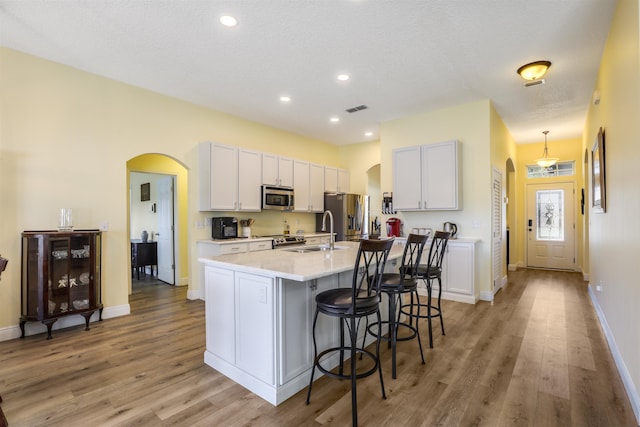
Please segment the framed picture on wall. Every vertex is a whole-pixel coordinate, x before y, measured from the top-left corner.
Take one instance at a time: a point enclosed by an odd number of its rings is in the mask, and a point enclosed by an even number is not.
[[[145,184],[141,184],[141,201],[149,201],[150,199],[150,183],[143,183]]]
[[[601,213],[606,212],[605,160],[605,136],[604,131],[601,126],[598,133],[597,138],[594,144],[592,150],[592,205],[594,212]]]

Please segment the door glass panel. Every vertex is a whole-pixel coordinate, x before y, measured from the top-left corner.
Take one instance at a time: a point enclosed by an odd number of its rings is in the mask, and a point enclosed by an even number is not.
[[[564,190],[544,190],[536,192],[537,231],[537,240],[543,240],[564,241],[564,215],[563,211],[564,203]]]

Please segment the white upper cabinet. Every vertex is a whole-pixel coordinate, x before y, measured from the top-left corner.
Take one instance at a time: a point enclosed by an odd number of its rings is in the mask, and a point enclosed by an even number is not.
[[[461,209],[460,198],[460,165],[460,145],[458,141],[454,140],[445,142],[393,149],[393,200],[394,210],[456,210]]]
[[[324,191],[331,193],[349,193],[349,171],[345,169],[342,169],[334,167],[326,166],[325,171]]]
[[[324,209],[324,166],[303,161],[298,160],[294,160],[293,171],[294,169],[294,212],[322,212]]]
[[[200,143],[199,150],[200,182],[199,195],[200,211],[260,211],[261,205],[261,196],[260,192],[262,163],[261,162],[261,153],[236,147],[210,142]]]
[[[325,189],[324,180],[325,176],[324,174],[325,170],[323,165],[311,163],[310,166],[309,186],[310,190],[310,212],[324,212],[324,195]]]
[[[262,184],[289,187],[293,187],[293,159],[268,153],[262,153]]]
[[[246,211],[261,211],[261,174],[262,156],[260,152],[240,148],[238,151],[238,199],[237,210]]]

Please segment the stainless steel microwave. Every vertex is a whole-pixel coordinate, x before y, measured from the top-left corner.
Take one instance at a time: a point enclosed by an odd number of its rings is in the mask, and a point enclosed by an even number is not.
[[[274,210],[289,211],[293,209],[294,205],[294,189],[287,187],[264,185],[262,187],[262,209],[269,210]]]

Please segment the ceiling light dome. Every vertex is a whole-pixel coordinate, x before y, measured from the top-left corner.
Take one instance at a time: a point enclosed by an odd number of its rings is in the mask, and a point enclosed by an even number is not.
[[[526,64],[518,68],[517,72],[520,76],[526,80],[532,81],[541,79],[544,76],[551,65],[551,61],[541,60],[542,61],[537,61]]]
[[[536,160],[536,162],[539,166],[543,168],[547,168],[556,164],[559,159],[557,158],[551,158],[548,156],[547,139],[547,134],[550,132],[548,131],[549,130],[541,132],[545,135],[545,142],[543,154],[543,157]]]
[[[234,27],[238,24],[238,20],[234,17],[229,15],[222,15],[219,20],[222,25],[229,27]]]

